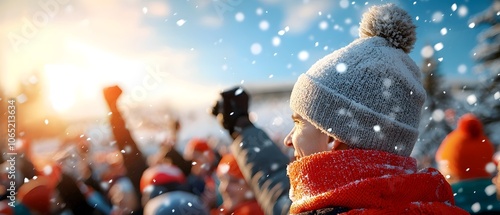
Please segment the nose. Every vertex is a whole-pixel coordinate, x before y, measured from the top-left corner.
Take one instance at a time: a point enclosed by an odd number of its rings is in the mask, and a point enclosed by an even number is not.
[[[288,147],[292,147],[293,146],[292,141],[293,128],[288,135],[284,138],[284,145]]]

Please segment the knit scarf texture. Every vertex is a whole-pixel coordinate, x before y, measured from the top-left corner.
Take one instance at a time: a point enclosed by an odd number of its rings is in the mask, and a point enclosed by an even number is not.
[[[455,205],[451,188],[444,178],[436,169],[430,168],[418,171],[415,158],[405,157],[381,151],[352,149],[345,150],[320,152],[297,160],[291,163],[287,170],[290,180],[290,198],[292,202],[289,214],[294,214],[331,207],[346,207],[352,209],[347,214],[468,214]]]

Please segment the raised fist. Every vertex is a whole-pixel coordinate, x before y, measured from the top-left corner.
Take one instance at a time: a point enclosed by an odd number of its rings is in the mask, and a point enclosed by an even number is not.
[[[217,101],[212,110],[212,114],[217,117],[222,126],[229,131],[230,135],[234,132],[237,121],[237,119],[243,116],[248,117],[249,96],[242,87],[236,87],[229,90],[225,91],[221,93],[221,99]]]
[[[103,94],[105,99],[108,104],[115,104],[120,95],[121,95],[122,91],[120,87],[116,85],[112,86],[106,87],[103,89]]]

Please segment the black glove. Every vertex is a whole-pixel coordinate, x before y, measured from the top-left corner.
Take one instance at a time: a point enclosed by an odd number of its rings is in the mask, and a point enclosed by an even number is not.
[[[243,88],[239,87],[236,87],[229,90],[222,92],[221,95],[222,99],[218,100],[212,109],[212,113],[215,117],[222,113],[222,118],[219,117],[219,120],[223,127],[228,130],[230,134],[233,134],[237,121],[237,119],[243,116],[248,118],[249,95],[245,92]]]

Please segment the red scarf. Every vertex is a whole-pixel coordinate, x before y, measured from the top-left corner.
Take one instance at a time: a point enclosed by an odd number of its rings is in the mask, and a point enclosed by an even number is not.
[[[455,206],[451,187],[437,170],[431,168],[417,172],[416,162],[414,158],[401,156],[381,151],[351,149],[347,150],[320,152],[300,159],[291,163],[287,169],[291,184],[290,197],[293,202],[290,209],[291,214],[331,207],[346,207],[351,209],[347,214],[468,214]]]

